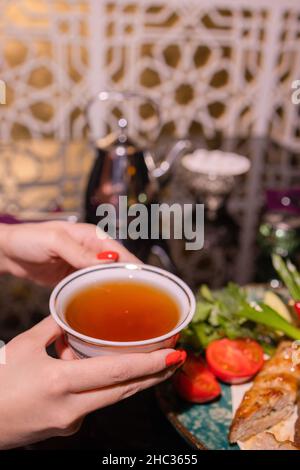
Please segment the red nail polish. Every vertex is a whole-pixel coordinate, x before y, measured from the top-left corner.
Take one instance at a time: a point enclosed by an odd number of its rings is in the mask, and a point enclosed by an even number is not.
[[[169,354],[166,358],[166,366],[168,367],[179,364],[180,363],[185,361],[187,355],[185,351],[183,350],[178,350]]]
[[[119,254],[117,252],[111,251],[104,251],[97,254],[97,259],[100,260],[104,260],[116,262],[119,258]]]
[[[187,357],[187,354],[185,350],[180,350],[181,355],[181,359],[180,362],[183,363],[184,363]]]

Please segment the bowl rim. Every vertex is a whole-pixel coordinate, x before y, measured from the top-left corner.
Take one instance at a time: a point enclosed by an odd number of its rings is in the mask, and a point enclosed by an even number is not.
[[[97,346],[116,347],[126,347],[150,345],[164,341],[177,334],[190,323],[194,315],[196,307],[196,302],[194,294],[185,282],[175,275],[163,269],[153,266],[145,264],[125,263],[113,263],[109,264],[105,264],[90,266],[84,269],[78,270],[62,279],[54,288],[50,296],[49,303],[50,312],[56,323],[67,333],[83,342]],[[184,292],[188,302],[188,311],[183,320],[173,329],[163,335],[145,340],[120,342],[99,339],[80,333],[69,326],[66,322],[61,319],[56,310],[56,302],[59,295],[67,285],[79,277],[83,276],[88,273],[95,271],[102,271],[106,269],[118,269],[122,269],[150,271],[155,274],[158,274],[167,278],[179,287]]]

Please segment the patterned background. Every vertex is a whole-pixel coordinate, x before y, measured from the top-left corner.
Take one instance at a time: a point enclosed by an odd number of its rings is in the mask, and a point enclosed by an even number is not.
[[[291,104],[291,82],[300,77],[300,5],[292,0],[254,0],[250,3],[243,0],[206,1],[184,0],[155,1],[61,0],[0,0],[0,75],[7,85],[7,106],[0,106],[0,137],[2,141],[15,144],[1,148],[0,172],[1,176],[0,210],[35,209],[46,209],[57,200],[62,200],[67,209],[78,209],[86,176],[93,155],[82,142],[75,143],[71,153],[64,151],[64,142],[79,141],[87,135],[86,104],[101,88],[134,90],[151,97],[160,104],[162,121],[161,134],[177,138],[190,134],[212,139],[217,135],[258,135],[269,133],[276,140],[300,151],[299,107]],[[108,127],[115,128],[116,117],[121,113],[129,115],[132,136],[145,134],[153,138],[156,119],[154,108],[144,103],[125,105],[95,106],[91,109],[92,133],[98,135]],[[15,138],[36,140],[18,144]]]

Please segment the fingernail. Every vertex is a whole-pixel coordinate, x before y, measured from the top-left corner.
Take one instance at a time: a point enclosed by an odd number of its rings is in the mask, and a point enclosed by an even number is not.
[[[183,350],[178,350],[169,354],[166,358],[166,366],[168,367],[173,366],[180,363],[184,362],[186,358],[187,353]]]
[[[111,251],[104,251],[97,254],[97,259],[100,260],[112,261],[114,262],[118,261],[119,257],[119,255],[117,252]]]
[[[184,350],[180,350],[181,354],[181,361],[179,361],[183,364],[186,360],[187,356],[187,352]]]

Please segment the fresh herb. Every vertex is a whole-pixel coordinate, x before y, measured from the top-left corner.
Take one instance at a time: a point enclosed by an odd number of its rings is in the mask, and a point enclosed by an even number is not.
[[[296,301],[300,300],[300,274],[292,263],[292,262],[288,260],[287,263],[277,254],[273,254],[272,259],[273,265],[279,276],[288,290],[292,298]]]
[[[292,339],[300,340],[300,330],[278,312],[265,303],[261,302],[252,302],[248,297],[246,290],[234,283],[229,283],[226,287],[218,291],[211,291],[207,285],[201,285],[197,295],[197,306],[195,315],[190,325],[183,331],[182,341],[195,349],[205,349],[211,341],[225,337],[230,339],[241,338],[249,338],[257,340],[268,354],[272,352],[283,334]],[[285,262],[279,255],[273,254],[272,259],[274,267],[287,288],[292,298],[296,301],[300,301],[300,274],[296,267],[289,260]]]
[[[205,285],[200,288],[197,295],[197,307],[195,315],[190,325],[183,331],[182,341],[195,349],[205,349],[211,341],[221,338],[226,337],[230,339],[241,338],[250,338],[259,342],[267,353],[271,353],[281,337],[281,332],[293,339],[300,339],[300,330],[287,321],[274,310],[266,304],[251,302],[248,298],[247,291],[243,288],[234,283],[229,283],[226,287],[218,291],[212,291]]]
[[[296,340],[300,339],[300,329],[295,327],[286,320],[270,307],[268,305],[261,303],[252,306],[245,302],[237,313],[242,317],[250,320],[264,325],[272,329],[283,332],[287,336],[291,338]]]

